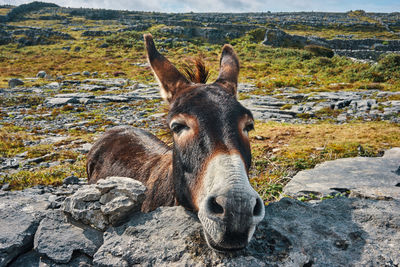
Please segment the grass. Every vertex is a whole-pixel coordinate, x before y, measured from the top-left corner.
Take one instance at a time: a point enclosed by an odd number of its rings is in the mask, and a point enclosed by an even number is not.
[[[278,199],[285,184],[299,171],[310,168],[324,161],[345,157],[381,155],[382,151],[391,147],[400,146],[400,125],[386,122],[354,122],[338,125],[327,122],[310,125],[256,122],[256,131],[251,133],[253,164],[251,172],[251,182],[266,203]],[[19,47],[15,44],[0,45],[0,88],[8,87],[8,79],[15,77],[19,78],[34,77],[42,69],[54,79],[59,76],[69,79],[66,75],[75,72],[90,71],[99,73],[98,78],[112,78],[119,72],[125,72],[124,77],[138,82],[155,83],[150,67],[140,67],[133,64],[146,62],[142,38],[144,31],[134,31],[114,34],[104,37],[81,37],[83,30],[72,30],[80,27],[92,30],[105,30],[116,31],[124,26],[113,20],[106,22],[68,16],[73,26],[66,27],[58,20],[47,21],[38,19],[39,14],[29,14],[29,19],[11,23],[13,25],[47,27],[70,34],[76,40],[57,40],[56,44],[39,46]],[[241,70],[239,81],[255,84],[257,89],[250,94],[270,95],[278,87],[296,87],[299,94],[326,91],[352,91],[376,89],[396,92],[400,92],[400,57],[393,55],[383,58],[376,64],[354,62],[348,58],[335,56],[331,58],[325,57],[313,50],[269,47],[260,44],[264,37],[264,30],[255,30],[240,38],[230,40],[241,61]],[[2,124],[0,130],[0,157],[9,158],[27,151],[26,160],[45,156],[44,162],[58,161],[60,165],[49,167],[35,166],[35,172],[18,169],[0,178],[0,184],[9,183],[12,189],[20,189],[36,185],[59,185],[64,178],[74,173],[80,177],[85,177],[85,157],[74,151],[82,142],[94,142],[94,134],[78,129],[57,129],[51,133],[68,136],[65,140],[51,145],[38,142],[49,130]],[[50,110],[40,106],[44,100],[43,96],[17,93],[11,97],[1,97],[1,107],[27,106],[24,124],[41,120],[54,120],[60,116],[73,116],[100,132],[113,123],[103,115],[111,108],[117,109],[119,104],[95,110],[65,106]],[[221,45],[210,44],[198,39],[168,43],[161,42],[172,36],[162,35],[161,30],[166,25],[154,25],[145,32],[151,32],[155,38],[157,47],[167,49],[162,53],[180,68],[185,58],[192,58],[201,53],[210,69],[210,81],[217,79]],[[339,28],[333,25],[323,28],[292,24],[286,31],[293,34],[310,35],[332,38],[339,34],[362,38],[375,36],[379,38],[394,39],[393,35],[377,24],[364,28]],[[165,106],[159,106],[159,100],[143,102],[124,103],[144,113],[143,118],[152,119],[150,115],[165,111]],[[171,135],[168,129],[162,127],[156,134],[162,140],[171,145]],[[317,116],[324,117],[337,117],[337,111],[327,108],[321,110]],[[50,81],[44,79],[32,81],[24,80],[27,87],[39,86]],[[363,13],[357,12],[351,15],[362,21],[374,22]],[[250,97],[249,93],[240,93],[238,98],[242,100]],[[389,95],[386,100],[399,100],[400,95]],[[148,120],[133,125],[148,128]],[[0,110],[0,118],[14,116]],[[10,9],[0,8],[0,15],[5,15]],[[85,80],[87,76],[77,76],[72,79]],[[75,88],[67,88],[63,92],[75,92]],[[287,110],[293,106],[287,104],[280,109]],[[300,114],[303,119],[309,119],[309,114]],[[127,90],[123,88],[112,93],[121,93]],[[26,145],[27,141],[37,143],[31,146]],[[104,43],[108,44],[108,48],[99,48]],[[69,46],[72,50],[66,51],[61,48]],[[95,92],[96,96],[104,92]],[[79,46],[82,50],[74,51]],[[76,163],[69,163],[71,159]]]
[[[299,171],[313,167],[317,164],[327,160],[333,160],[339,158],[359,156],[381,156],[383,150],[393,147],[400,146],[400,125],[386,122],[352,122],[340,125],[325,123],[308,125],[279,123],[275,122],[263,123],[257,121],[255,129],[251,134],[251,139],[253,159],[253,165],[251,171],[251,183],[260,194],[266,203],[278,199],[285,184]],[[12,189],[20,189],[38,184],[45,185],[59,185],[64,178],[74,173],[81,177],[85,177],[85,157],[71,150],[83,142],[94,142],[93,134],[74,133],[70,132],[70,137],[53,145],[40,144],[28,147],[23,146],[24,141],[37,139],[39,137],[28,134],[26,129],[9,125],[0,129],[0,152],[3,157],[11,157],[21,153],[27,151],[27,158],[34,158],[47,155],[44,161],[54,162],[59,161],[60,165],[48,168],[40,168],[33,172],[22,170],[7,175],[0,179],[0,183],[10,183]],[[171,135],[167,129],[160,129],[156,135],[166,142],[171,145]],[[72,159],[77,162],[73,164],[68,163],[65,159]]]
[[[98,72],[100,78],[107,77],[112,78],[116,72],[124,72],[127,78],[141,82],[155,82],[150,69],[146,67],[139,67],[132,64],[146,62],[143,45],[142,36],[143,32],[133,31],[115,34],[105,37],[81,37],[82,31],[74,31],[56,21],[52,21],[51,27],[62,30],[72,36],[77,40],[59,40],[56,44],[43,46],[35,46],[19,48],[12,44],[0,46],[0,87],[7,87],[7,80],[12,77],[34,77],[39,70],[44,70],[53,77],[62,76],[75,72],[81,72],[85,70]],[[239,82],[257,83],[260,93],[273,88],[293,86],[306,91],[324,90],[328,91],[332,90],[329,85],[335,83],[349,83],[349,89],[364,88],[378,80],[382,89],[387,90],[398,91],[400,87],[399,79],[390,79],[384,70],[366,63],[357,63],[343,57],[324,58],[304,49],[278,48],[267,47],[259,43],[260,39],[260,32],[252,31],[247,35],[231,41],[241,60],[241,74]],[[210,81],[215,79],[218,75],[219,56],[221,45],[213,45],[197,40],[191,40],[186,42],[164,43],[157,42],[157,46],[169,50],[163,53],[174,63],[179,66],[183,59],[202,53],[211,71]],[[97,21],[86,20],[73,16],[73,20],[77,25],[96,26],[96,30],[115,30],[119,28],[118,24],[114,21],[109,25],[104,25]],[[166,40],[167,36],[159,31],[164,25],[156,25],[145,32],[152,32],[156,39]],[[109,48],[99,48],[102,43],[109,43]],[[37,26],[48,21],[36,20]],[[79,52],[73,51],[76,46],[82,47]],[[306,33],[313,33],[312,29],[305,28]],[[71,47],[70,51],[62,50],[67,46]],[[14,24],[28,23],[25,20]],[[85,76],[77,76],[78,79],[85,79]],[[320,30],[326,33],[326,28]],[[370,37],[372,32],[367,31]]]
[[[253,155],[252,184],[261,195],[266,202],[272,201],[278,198],[283,187],[289,180],[289,178],[299,171],[310,168],[321,162],[341,158],[359,156],[377,156],[382,155],[383,150],[393,147],[400,146],[400,125],[392,123],[382,122],[355,122],[339,125],[324,123],[311,125],[285,124],[272,122],[270,123],[257,123],[254,131],[251,135],[252,151]]]
[[[56,186],[62,184],[63,179],[73,174],[77,175],[79,177],[86,177],[85,164],[85,159],[83,158],[78,161],[72,164],[63,164],[58,166],[36,170],[35,172],[23,170],[5,176],[0,182],[9,183],[11,188],[17,190],[37,185],[51,185]]]

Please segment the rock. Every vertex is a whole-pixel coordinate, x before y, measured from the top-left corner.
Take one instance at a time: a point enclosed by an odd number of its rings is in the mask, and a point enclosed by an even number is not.
[[[107,89],[107,87],[106,86],[90,84],[82,84],[77,87],[82,90],[93,91],[103,91]]]
[[[10,184],[8,183],[4,183],[1,188],[1,190],[6,191],[10,190]]]
[[[87,154],[90,150],[92,148],[92,144],[88,143],[84,143],[86,144],[82,144],[78,149],[77,147],[77,151],[83,154]]]
[[[39,253],[46,256],[57,263],[68,263],[72,258],[74,252],[82,252],[92,257],[102,243],[102,233],[85,225],[74,224],[74,225],[67,222],[61,211],[55,211],[50,213],[41,222],[34,237],[34,249]]]
[[[44,71],[39,71],[36,76],[36,77],[41,78],[45,78],[46,76],[46,72]]]
[[[84,71],[83,70],[82,75],[86,76],[90,76],[90,72],[88,71]]]
[[[20,256],[9,266],[12,267],[19,267],[23,266],[36,267],[44,266],[42,267],[61,267],[78,266],[87,267],[92,266],[92,259],[83,253],[77,252],[73,255],[72,259],[66,264],[60,264],[53,261],[45,257],[43,257],[37,252],[33,250]]]
[[[13,88],[15,87],[24,85],[24,83],[21,79],[13,78],[9,80],[8,83],[9,88]]]
[[[364,157],[348,158],[325,162],[312,169],[299,172],[286,186],[283,191],[284,194],[295,197],[305,195],[313,194],[321,197],[349,191],[352,194],[362,197],[376,199],[395,199],[400,200],[400,187],[395,187],[399,181],[399,177],[396,172],[400,165],[400,148],[395,148],[386,151],[384,157]]]
[[[63,184],[67,185],[74,184],[79,184],[80,181],[79,178],[73,175],[71,176],[66,177],[63,181]]]
[[[48,196],[47,194],[38,194],[34,191],[27,191],[15,192],[7,192],[6,195],[1,195],[0,208],[0,266],[5,266],[18,256],[30,250],[33,246],[34,235],[42,218],[46,214],[46,210],[49,204],[47,200]]]
[[[28,252],[19,256],[18,258],[9,265],[9,267],[18,267],[22,266],[39,267],[40,265],[40,255],[36,252],[32,250]]]
[[[101,266],[129,266],[137,264],[147,265],[151,263],[155,266],[165,265],[168,263],[177,262],[184,267],[189,261],[189,265],[193,263],[189,257],[182,261],[182,257],[185,252],[193,241],[189,240],[191,235],[199,234],[201,230],[201,224],[194,217],[194,216],[181,207],[176,207],[172,208],[159,208],[154,212],[146,214],[141,213],[134,217],[127,223],[120,227],[111,228],[104,233],[104,243],[99,249],[94,256],[94,264]],[[208,246],[203,243],[202,246]]]
[[[70,215],[74,219],[90,225],[100,230],[105,230],[108,226],[117,224],[133,213],[140,210],[145,197],[146,187],[141,183],[131,178],[123,177],[109,177],[106,179],[99,180],[96,185],[88,185],[84,186],[71,196],[66,198],[62,206],[62,210]]]
[[[47,88],[52,89],[58,89],[60,88],[60,84],[57,82],[54,82],[50,83],[44,86]]]
[[[17,157],[15,157],[13,158],[5,159],[0,165],[0,170],[11,169],[15,169],[19,168],[19,167],[21,163],[21,158]]]
[[[79,101],[75,98],[66,97],[66,98],[57,97],[53,97],[51,98],[47,98],[45,101],[45,105],[52,107],[55,106],[63,106],[69,104],[75,103],[79,103]]]
[[[386,262],[392,262],[396,264],[400,262],[396,244],[400,241],[400,234],[397,229],[400,216],[400,202],[396,200],[383,202],[374,200],[339,198],[326,200],[316,204],[310,204],[287,198],[266,206],[266,216],[258,227],[251,242],[245,250],[228,253],[218,253],[209,248],[203,238],[201,225],[196,217],[181,207],[163,207],[147,214],[138,214],[122,226],[109,228],[104,234],[104,242],[94,256],[94,264],[101,266],[131,266],[135,264],[161,266],[288,266],[309,266],[382,265]]]
[[[360,266],[382,265],[386,262],[392,261],[397,265],[400,261],[400,257],[396,250],[396,244],[400,239],[400,234],[398,230],[400,215],[400,202],[396,200],[390,201],[381,201],[341,197],[339,198],[326,200],[316,204],[303,203],[292,199],[286,198],[267,206],[265,219],[255,234],[255,240],[262,242],[260,231],[266,226],[266,235],[277,232],[283,237],[275,239],[278,245],[284,236],[288,242],[283,243],[289,245],[288,262],[296,259],[296,255],[301,255],[305,258],[294,265],[303,266],[307,263],[314,266],[341,266],[345,265]],[[285,252],[285,245],[280,247]]]

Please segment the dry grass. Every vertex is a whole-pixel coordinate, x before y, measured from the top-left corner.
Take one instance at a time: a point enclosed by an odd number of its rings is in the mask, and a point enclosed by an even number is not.
[[[393,147],[400,146],[400,125],[384,122],[351,123],[339,125],[327,123],[308,125],[272,123],[257,123],[255,132],[251,134],[253,157],[252,183],[263,197],[265,201],[270,201],[278,198],[283,187],[295,173],[301,170],[314,167],[315,165],[324,161],[347,157],[362,156],[380,156],[383,150]]]

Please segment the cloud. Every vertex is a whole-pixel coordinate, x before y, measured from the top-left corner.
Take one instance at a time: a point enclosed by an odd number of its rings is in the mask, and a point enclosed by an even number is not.
[[[181,0],[172,0],[168,1],[162,0],[42,0],[40,1],[56,3],[61,6],[70,7],[104,8],[107,9],[131,10],[146,11],[175,12],[261,12],[271,11],[275,12],[284,11],[322,11],[343,12],[351,10],[362,9],[367,11],[382,12],[391,12],[400,11],[400,1],[396,0],[374,0],[372,1],[362,0],[282,0],[278,1],[274,0]],[[7,4],[18,5],[23,3],[32,2],[29,0],[0,0],[0,4]]]

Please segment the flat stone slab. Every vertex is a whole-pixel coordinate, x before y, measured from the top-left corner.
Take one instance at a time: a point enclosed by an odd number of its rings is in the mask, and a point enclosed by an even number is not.
[[[283,194],[295,197],[312,194],[321,197],[349,191],[351,196],[376,199],[395,199],[400,200],[400,148],[394,148],[385,152],[384,157],[364,157],[348,158],[325,162],[317,166],[313,169],[302,171],[293,177],[283,190]]]

